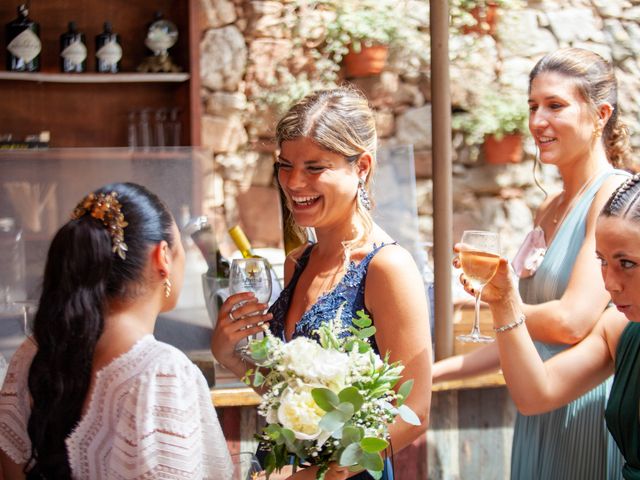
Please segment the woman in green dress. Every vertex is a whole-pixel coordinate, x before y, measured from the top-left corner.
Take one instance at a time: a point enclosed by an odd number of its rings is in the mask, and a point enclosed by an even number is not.
[[[611,374],[615,374],[605,414],[607,425],[625,459],[622,475],[627,480],[640,480],[640,420],[639,416],[640,386],[640,174],[636,174],[616,190],[603,209],[596,223],[596,256],[601,264],[602,279],[615,307],[606,310],[590,334],[579,343],[543,363],[526,328],[521,328],[525,323],[521,299],[512,279],[507,259],[501,259],[498,271],[482,293],[482,298],[489,303],[494,323],[502,368],[511,394],[520,412],[526,415],[534,415],[550,411],[568,403],[598,385]],[[475,293],[463,274],[461,280],[467,292]]]

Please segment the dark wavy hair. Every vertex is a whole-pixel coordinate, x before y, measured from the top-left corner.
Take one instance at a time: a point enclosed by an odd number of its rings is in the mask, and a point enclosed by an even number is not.
[[[128,301],[137,297],[145,288],[143,276],[150,248],[165,239],[171,247],[174,243],[172,230],[173,218],[165,204],[154,194],[142,186],[131,183],[115,183],[100,188],[95,194],[116,192],[127,225],[124,229],[124,241],[128,248],[125,261],[112,251],[112,241],[107,229],[101,221],[86,214],[63,225],[52,240],[47,256],[39,307],[34,319],[33,336],[38,348],[29,371],[28,384],[32,402],[28,431],[32,446],[31,456],[25,468],[28,479],[43,478],[70,478],[71,472],[66,450],[65,441],[80,419],[82,409],[90,384],[94,351],[104,327],[104,315],[111,300]]]

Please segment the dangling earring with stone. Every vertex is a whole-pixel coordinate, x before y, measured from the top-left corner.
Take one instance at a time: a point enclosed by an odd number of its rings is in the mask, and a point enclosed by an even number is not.
[[[359,178],[358,193],[360,202],[366,210],[371,210],[371,204],[365,185],[365,181],[363,178]]]
[[[168,278],[164,278],[166,279],[163,281],[164,294],[165,298],[169,298],[171,294],[171,290],[172,286],[170,281]]]

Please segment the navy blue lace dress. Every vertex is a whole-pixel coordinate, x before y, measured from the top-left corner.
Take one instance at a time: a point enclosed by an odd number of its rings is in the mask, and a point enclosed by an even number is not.
[[[292,338],[302,336],[317,339],[315,332],[320,325],[335,318],[337,312],[341,305],[344,305],[341,315],[341,320],[346,327],[352,325],[352,319],[357,318],[356,311],[363,310],[370,315],[375,325],[375,320],[367,310],[364,303],[364,294],[366,278],[368,267],[372,259],[379,250],[389,244],[383,244],[375,247],[359,264],[351,261],[343,278],[331,291],[319,297],[316,303],[307,311],[303,315],[296,325]],[[270,329],[273,334],[285,341],[285,321],[292,297],[300,276],[308,264],[309,258],[314,246],[313,243],[307,247],[298,260],[292,278],[269,310],[274,315],[270,323]],[[393,480],[393,473],[390,460],[386,459],[383,480]],[[367,480],[372,478],[366,471],[353,477],[352,480]],[[371,339],[374,350],[379,353],[379,349],[373,337]]]

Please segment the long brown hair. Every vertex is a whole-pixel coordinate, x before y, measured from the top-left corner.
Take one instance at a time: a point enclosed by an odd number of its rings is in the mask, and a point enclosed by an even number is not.
[[[599,106],[607,101],[614,109],[602,132],[602,139],[609,162],[615,167],[631,169],[632,165],[630,154],[629,137],[628,129],[619,117],[618,96],[617,83],[612,65],[599,55],[591,51],[579,48],[564,48],[546,55],[538,61],[530,73],[529,78],[530,87],[534,79],[542,73],[553,72],[573,79],[580,95],[587,103],[595,116]]]

